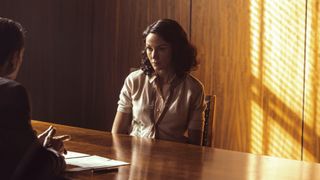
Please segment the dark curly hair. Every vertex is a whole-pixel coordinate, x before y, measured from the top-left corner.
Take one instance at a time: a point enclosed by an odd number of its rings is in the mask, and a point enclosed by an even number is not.
[[[0,65],[4,64],[13,57],[14,53],[21,50],[24,46],[25,31],[21,25],[19,23],[7,18],[0,17]]]
[[[172,49],[172,60],[173,68],[177,76],[181,77],[185,75],[191,71],[196,69],[198,64],[196,57],[197,53],[196,49],[188,40],[187,34],[183,29],[176,21],[169,19],[161,19],[149,25],[144,31],[143,34],[143,40],[146,44],[146,38],[148,34],[153,33],[159,36],[165,41],[171,45]],[[154,71],[154,70],[147,56],[146,49],[142,49],[142,57],[140,69],[143,70],[146,75],[151,75]]]

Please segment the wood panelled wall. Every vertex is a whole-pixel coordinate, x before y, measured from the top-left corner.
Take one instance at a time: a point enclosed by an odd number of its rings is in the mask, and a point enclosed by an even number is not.
[[[318,68],[319,52],[319,25],[320,20],[319,13],[319,0],[301,0],[293,1],[285,0],[281,1],[245,0],[228,1],[224,0],[198,0],[192,2],[192,31],[191,36],[193,42],[197,45],[202,63],[199,71],[194,73],[205,85],[206,93],[217,95],[214,147],[294,159],[320,162],[319,137],[320,129],[318,88],[319,88]]]
[[[104,130],[110,130],[116,110],[119,93],[125,78],[128,74],[131,67],[139,67],[140,61],[140,53],[143,47],[141,36],[147,25],[160,18],[170,18],[178,20],[189,33],[190,13],[190,2],[185,0],[165,0],[157,1],[135,0],[86,0],[82,1],[74,0],[33,0],[29,1],[15,0],[2,0],[0,7],[0,16],[12,18],[22,23],[27,31],[27,40],[25,60],[21,71],[18,80],[24,84],[29,91],[32,100],[33,118],[46,121]]]
[[[303,159],[309,161],[320,162],[320,78],[319,74],[320,70],[320,0],[308,0],[307,12],[308,14],[307,26],[306,47],[306,63],[305,92],[304,131],[304,138]]]
[[[320,162],[320,150],[319,90],[319,70],[320,14],[319,0],[267,0],[160,0],[156,1],[146,0],[70,0],[66,1],[60,0],[1,0],[0,15],[19,20],[27,29],[27,45],[25,61],[19,79],[29,90],[32,100],[34,118],[49,121],[97,129],[110,130],[116,109],[119,91],[131,67],[139,67],[141,49],[143,45],[141,38],[141,33],[147,25],[160,18],[170,18],[178,20],[189,34],[199,53],[200,67],[194,74],[204,83],[206,94],[216,94],[216,120],[214,128],[214,146],[220,148],[288,158]]]
[[[244,1],[229,1],[217,0],[213,1],[203,0],[193,2],[192,14],[197,14],[197,16],[192,16],[192,42],[197,45],[199,57],[201,63],[200,68],[195,74],[205,85],[205,90],[207,94],[214,94],[217,96],[216,103],[216,121],[214,129],[214,133],[215,137],[214,141],[215,147],[237,150],[248,152],[250,147],[250,100],[251,96],[250,91],[250,83],[252,83],[252,79],[250,76],[250,60],[249,58],[250,48],[249,44],[250,40],[249,25],[248,2]]]

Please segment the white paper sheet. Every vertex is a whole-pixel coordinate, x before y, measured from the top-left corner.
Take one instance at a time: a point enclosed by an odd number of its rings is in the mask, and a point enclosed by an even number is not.
[[[75,158],[84,157],[91,156],[88,154],[82,153],[71,151],[67,151],[67,154],[64,154],[65,159]]]
[[[96,170],[113,169],[118,167],[119,166],[128,165],[129,163],[106,158],[100,156],[81,153],[70,151],[69,150],[66,156],[65,154],[65,158],[67,165],[72,165],[76,167],[68,168],[67,167],[66,171],[75,171],[92,170]]]

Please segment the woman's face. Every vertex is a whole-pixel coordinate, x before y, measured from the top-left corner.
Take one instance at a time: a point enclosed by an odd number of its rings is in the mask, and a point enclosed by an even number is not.
[[[162,71],[167,71],[171,69],[172,68],[171,64],[172,54],[172,49],[171,45],[163,40],[159,35],[152,33],[151,33],[147,35],[146,40],[146,50],[147,56],[152,66],[156,73]]]

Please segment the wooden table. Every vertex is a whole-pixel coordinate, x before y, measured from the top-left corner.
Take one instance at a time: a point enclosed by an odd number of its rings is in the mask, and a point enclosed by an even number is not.
[[[198,146],[151,139],[133,137],[124,135],[118,135],[107,132],[86,129],[55,124],[58,134],[71,134],[72,140],[64,144],[68,150],[98,155],[131,163],[131,165],[127,166],[119,167],[118,172],[101,173],[81,172],[82,173],[66,174],[73,179],[153,179],[193,179],[238,180],[303,180],[320,180],[320,165],[315,163],[311,163],[265,156],[256,155],[213,148],[203,147]],[[39,132],[46,129],[51,124],[38,121],[32,121],[33,128]]]

